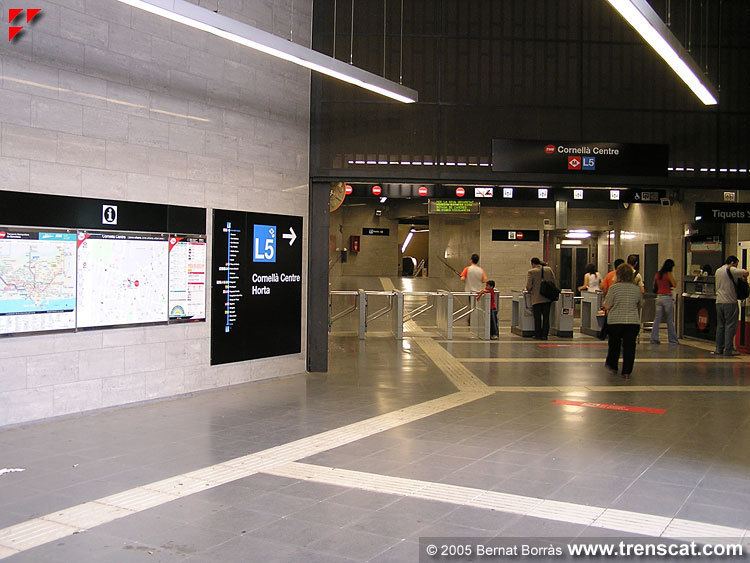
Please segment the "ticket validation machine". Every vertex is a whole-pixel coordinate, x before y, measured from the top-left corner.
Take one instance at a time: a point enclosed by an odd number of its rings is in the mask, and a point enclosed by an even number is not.
[[[558,300],[552,304],[551,321],[552,319],[552,334],[561,338],[573,338],[574,302],[574,293],[570,290],[562,290]]]
[[[599,291],[594,292],[582,291],[581,295],[582,299],[581,306],[581,333],[591,336],[597,337],[603,325],[605,317],[600,313],[603,303],[603,293]]]

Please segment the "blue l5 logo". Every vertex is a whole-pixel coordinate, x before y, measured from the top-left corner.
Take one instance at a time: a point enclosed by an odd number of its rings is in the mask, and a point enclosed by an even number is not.
[[[582,169],[591,171],[596,169],[596,157],[583,157],[582,160]]]

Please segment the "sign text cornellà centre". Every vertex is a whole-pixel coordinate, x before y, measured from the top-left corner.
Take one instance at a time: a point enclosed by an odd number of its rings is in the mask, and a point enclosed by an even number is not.
[[[636,176],[652,177],[667,175],[669,150],[667,145],[647,144],[631,144],[604,142],[591,142],[493,139],[492,144],[492,170],[498,172],[558,174],[586,176],[597,175]]]

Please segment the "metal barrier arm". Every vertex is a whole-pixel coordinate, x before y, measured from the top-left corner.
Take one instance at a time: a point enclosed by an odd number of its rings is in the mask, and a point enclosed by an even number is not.
[[[394,302],[395,292],[372,292],[368,291],[366,295],[371,295],[388,296],[388,304],[384,307],[373,313],[367,316],[367,324],[389,313],[393,308]]]
[[[432,292],[413,292],[404,295],[415,296],[425,296],[428,298],[427,302],[420,305],[409,311],[405,311],[404,316],[404,321],[411,320],[434,308],[436,299],[439,294]]]
[[[353,312],[357,309],[358,302],[356,298],[359,293],[356,291],[329,291],[329,330],[333,323],[338,320]],[[332,297],[337,295],[340,296],[350,296],[354,298],[353,304],[345,309],[334,315],[333,312],[333,302]]]

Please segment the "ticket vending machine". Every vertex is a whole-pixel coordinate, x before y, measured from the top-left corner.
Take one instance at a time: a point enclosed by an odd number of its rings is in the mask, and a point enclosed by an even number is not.
[[[750,353],[750,320],[747,316],[748,305],[747,300],[740,303],[738,328],[735,338],[735,346],[738,351],[745,353]],[[746,270],[750,267],[750,241],[739,241],[737,248],[737,256],[739,259],[739,267]]]

